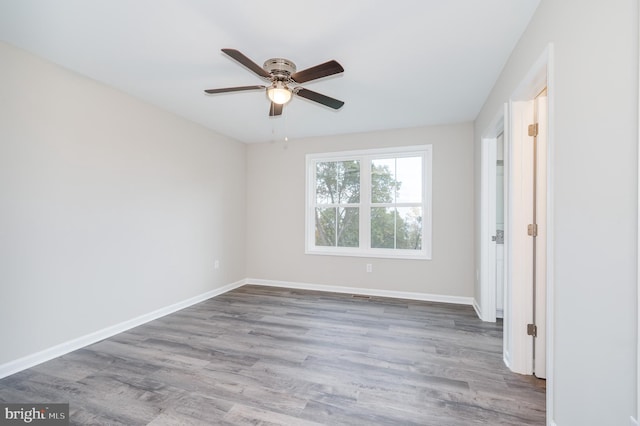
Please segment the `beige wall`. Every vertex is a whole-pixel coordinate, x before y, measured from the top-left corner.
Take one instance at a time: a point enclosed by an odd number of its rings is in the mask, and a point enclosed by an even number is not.
[[[552,193],[554,233],[552,246],[555,330],[553,342],[553,380],[546,385],[553,395],[553,412],[550,420],[559,426],[582,425],[627,425],[631,416],[636,414],[636,322],[638,122],[638,6],[635,0],[588,1],[572,0],[543,0],[529,26],[511,56],[475,123],[475,151],[476,183],[480,182],[480,136],[550,42],[554,45],[552,110],[554,127],[551,136],[553,159],[550,169],[553,178]]]
[[[327,137],[247,146],[247,272],[249,277],[270,280],[407,292],[469,297],[473,296],[473,169],[472,124],[467,123],[454,125]],[[305,157],[307,153],[327,152],[420,144],[433,144],[433,260],[408,260],[305,255]],[[373,273],[367,273],[364,266],[369,262],[373,265]]]
[[[11,47],[0,42],[0,343],[0,365],[215,289],[245,277],[245,145],[223,137],[201,127]],[[221,269],[214,270],[214,260],[219,258]]]

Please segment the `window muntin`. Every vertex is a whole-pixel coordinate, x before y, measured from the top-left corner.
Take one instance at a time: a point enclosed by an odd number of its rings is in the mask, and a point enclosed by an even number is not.
[[[323,254],[380,257],[391,257],[429,259],[431,255],[431,145],[423,146],[307,155],[307,223],[306,252],[312,254]]]

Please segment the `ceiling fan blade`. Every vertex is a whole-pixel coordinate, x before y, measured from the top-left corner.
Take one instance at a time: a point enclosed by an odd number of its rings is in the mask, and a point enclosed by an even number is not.
[[[209,89],[205,90],[205,93],[210,94],[214,94],[231,92],[242,91],[252,90],[263,89],[266,87],[264,86],[259,85],[256,85],[252,86],[244,86],[228,88],[213,89]]]
[[[220,50],[224,51],[223,52],[253,72],[261,77],[270,79],[271,75],[261,67],[246,56],[237,50],[225,48]]]
[[[269,114],[269,116],[278,116],[282,114],[283,108],[283,104],[277,104],[273,102],[271,102]]]
[[[334,60],[332,60],[325,63],[294,73],[291,77],[294,81],[298,83],[302,83],[313,80],[332,75],[344,72],[343,67],[339,63]]]
[[[340,109],[344,104],[344,102],[310,90],[308,89],[302,88],[294,92],[299,96],[324,105],[334,109]]]

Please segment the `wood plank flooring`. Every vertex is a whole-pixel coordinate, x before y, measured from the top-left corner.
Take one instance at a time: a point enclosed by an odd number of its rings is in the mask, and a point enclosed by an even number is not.
[[[545,381],[511,373],[502,362],[502,325],[480,322],[471,307],[425,302],[264,287],[248,285],[0,380],[0,402],[69,402],[71,423],[87,425],[356,425],[545,425]]]

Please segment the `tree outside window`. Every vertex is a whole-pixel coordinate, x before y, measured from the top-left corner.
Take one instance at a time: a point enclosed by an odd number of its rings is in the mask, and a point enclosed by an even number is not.
[[[425,214],[430,215],[430,190],[427,195],[423,189],[430,189],[430,145],[416,151],[415,147],[393,150],[382,150],[351,152],[341,157],[340,153],[308,156],[308,175],[311,182],[308,186],[308,225],[314,228],[307,230],[307,252],[318,252],[322,254],[369,255],[385,257],[410,257],[428,258],[429,252],[424,245],[426,237],[430,247],[430,217],[425,218]]]

